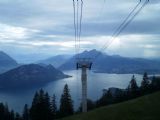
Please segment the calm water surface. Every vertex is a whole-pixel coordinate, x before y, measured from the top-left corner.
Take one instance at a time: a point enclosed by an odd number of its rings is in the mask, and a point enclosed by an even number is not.
[[[57,103],[59,106],[59,100],[63,90],[64,85],[67,84],[68,84],[74,103],[75,108],[76,110],[79,105],[81,100],[81,82],[80,78],[81,74],[81,71],[67,71],[63,72],[69,75],[72,75],[73,77],[55,81],[51,82],[39,88],[36,88],[23,91],[19,90],[15,90],[7,92],[7,91],[0,92],[0,102],[4,102],[3,103],[7,102],[10,109],[11,108],[15,110],[15,111],[22,112],[24,104],[26,103],[30,105],[31,103],[36,90],[38,90],[41,88],[42,88],[46,91],[51,95],[55,94],[57,99]],[[88,71],[88,82],[87,80],[88,88],[88,98],[93,99],[91,100],[96,100],[102,95],[102,91],[104,88],[115,87],[121,88],[125,88],[128,86],[130,79],[131,81],[132,74],[114,74],[98,73],[94,73],[90,71]],[[142,79],[142,75],[135,74],[137,82],[139,85]]]

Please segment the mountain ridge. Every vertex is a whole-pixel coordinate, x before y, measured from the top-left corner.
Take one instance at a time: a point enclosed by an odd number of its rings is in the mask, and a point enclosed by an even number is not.
[[[59,70],[55,69],[52,65],[49,65],[45,67],[35,64],[30,64],[26,65],[23,65],[8,71],[0,75],[0,88],[3,89],[17,88],[30,87],[39,85],[48,83],[49,82],[56,80],[65,78],[70,76],[64,74],[64,73]]]
[[[129,73],[133,74],[137,73],[138,74],[142,74],[145,72],[147,72],[151,74],[155,74],[160,72],[160,63],[159,61],[151,60],[143,58],[132,58],[124,57],[117,55],[108,55],[104,53],[102,53],[96,50],[93,50],[89,51],[85,51],[81,53],[78,55],[76,55],[71,58],[65,63],[58,68],[61,70],[72,70],[76,69],[76,65],[75,60],[77,58],[95,58],[90,60],[94,62],[93,63],[92,69],[94,72],[107,73],[125,74]],[[96,59],[95,57],[98,55],[98,56]]]
[[[0,51],[0,73],[6,72],[7,71],[18,66],[18,64],[16,60],[15,60],[6,53],[2,51]]]
[[[64,61],[67,61],[70,57],[70,55],[59,55],[51,57],[50,57],[46,59],[40,60],[34,63],[42,64],[46,64],[47,65],[51,64],[52,65],[56,68],[57,68],[64,63],[66,62]]]

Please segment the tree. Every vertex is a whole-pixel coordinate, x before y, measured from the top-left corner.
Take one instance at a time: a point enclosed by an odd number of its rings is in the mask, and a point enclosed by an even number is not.
[[[52,120],[52,106],[51,106],[49,94],[46,92],[44,96],[44,105],[45,117],[46,115],[45,119],[48,120]]]
[[[95,108],[95,104],[92,100],[88,99],[87,100],[87,111],[91,110]],[[81,103],[79,108],[77,112],[82,112],[82,103]]]
[[[37,107],[39,103],[39,94],[40,93],[36,92],[33,99],[32,104],[30,111],[30,116],[32,120],[38,120],[38,107]]]
[[[50,101],[50,98],[47,92],[45,93],[42,89],[38,92],[36,92],[36,93],[33,100],[30,112],[31,120],[52,120],[52,113]]]
[[[29,109],[27,104],[25,104],[23,112],[23,120],[29,120]]]
[[[73,106],[73,102],[71,98],[70,92],[67,83],[64,87],[63,94],[61,96],[60,103],[60,107],[59,114],[60,112],[60,117],[63,117],[71,115],[74,113]]]
[[[153,76],[151,84],[152,90],[152,91],[156,91],[160,90],[160,77]]]
[[[13,110],[11,110],[10,115],[10,120],[15,120],[15,114]]]
[[[142,94],[144,94],[148,93],[150,87],[150,83],[147,72],[145,72],[143,76],[143,79],[141,83],[141,88]]]
[[[111,89],[108,89],[105,93],[104,92],[102,96],[97,102],[97,106],[102,106],[112,104],[114,102],[114,98],[112,94]]]
[[[22,120],[21,115],[20,117],[19,113],[16,113],[15,118],[15,120]]]
[[[52,108],[52,116],[53,120],[56,119],[57,115],[57,109],[56,102],[56,98],[55,93],[52,98],[51,106]]]
[[[133,75],[129,85],[128,88],[129,92],[129,96],[131,96],[133,98],[138,96],[138,89],[139,89],[137,84],[135,76]]]

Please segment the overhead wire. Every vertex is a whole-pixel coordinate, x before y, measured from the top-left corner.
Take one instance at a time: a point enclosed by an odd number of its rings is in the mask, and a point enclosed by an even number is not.
[[[80,51],[81,44],[80,46],[81,42],[81,34],[82,24],[83,12],[83,0],[81,0],[81,7],[80,16],[79,29],[79,38],[78,36],[79,40],[79,53]]]
[[[114,40],[115,35],[116,37],[117,31],[118,33],[120,29],[121,31],[121,29],[126,23],[131,16],[136,10],[140,4],[141,2],[142,1],[138,2],[138,3],[129,14],[124,20],[118,27],[112,35],[111,38],[111,42],[113,38]],[[106,47],[108,45],[104,44],[104,47],[103,45],[102,49]]]
[[[140,5],[141,1],[137,4],[134,8],[126,18],[120,25],[113,34],[111,39],[109,43],[106,45],[105,43],[104,45],[100,51],[103,51],[109,47],[113,42],[121,33],[133,20],[140,12],[147,4],[147,3],[150,1],[146,0],[142,6],[137,10],[138,6]],[[101,54],[99,53],[101,52],[97,53],[93,59],[94,62]],[[134,15],[135,10],[136,12]]]
[[[116,37],[129,25],[134,19],[141,11],[147,4],[148,2],[148,0],[146,0],[146,1],[138,10],[131,18],[120,30],[115,37]]]
[[[80,55],[79,57],[80,47],[81,34],[82,24],[83,10],[83,0],[81,0],[81,9],[79,11],[80,6],[79,8],[79,2],[80,0],[73,0],[73,4],[74,16],[74,28],[75,32],[74,30],[75,36],[75,64],[77,64],[78,59],[79,61]],[[79,79],[78,75],[78,71],[77,69],[76,74],[77,89],[77,97],[79,101],[79,95],[78,97],[79,93],[78,95],[79,91],[79,86],[78,79]]]
[[[141,1],[139,2],[138,3],[129,14],[119,26],[115,32],[114,32],[112,36],[114,36],[121,28],[127,21],[135,11],[138,7],[140,5]]]
[[[75,39],[74,37],[75,41],[74,39],[75,43],[75,57],[77,53],[77,29],[76,26],[77,28],[76,23],[76,14],[75,16],[76,12],[75,8],[76,10],[75,5],[75,1],[73,0],[73,7],[74,21],[74,33]],[[76,57],[75,60],[76,62]]]
[[[76,26],[77,30],[76,28],[77,33],[76,37],[77,43],[78,44],[77,47],[77,59],[79,59],[79,45],[78,40],[79,36],[78,38],[79,34],[79,4],[78,0],[77,1],[77,9],[76,13],[77,11],[76,16]]]

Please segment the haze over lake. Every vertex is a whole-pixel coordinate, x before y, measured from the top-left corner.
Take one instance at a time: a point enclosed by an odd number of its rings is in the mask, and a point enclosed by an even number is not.
[[[64,79],[60,80],[57,80],[49,83],[41,87],[27,90],[22,90],[4,91],[0,91],[0,102],[7,102],[9,107],[12,109],[16,110],[14,111],[22,112],[24,104],[26,104],[26,103],[30,105],[32,101],[34,95],[36,91],[42,88],[46,91],[51,95],[55,94],[56,96],[57,103],[59,106],[59,100],[61,96],[63,89],[64,85],[67,83],[69,86],[71,93],[72,98],[74,102],[74,105],[76,109],[78,108],[81,100],[81,78],[80,80],[81,75],[81,71],[65,71],[64,73],[72,76],[73,77]],[[93,100],[97,100],[102,94],[102,90],[105,88],[106,89],[110,87],[125,88],[128,86],[130,79],[131,81],[132,74],[116,74],[98,73],[94,73],[90,71],[88,71],[88,83],[87,81],[88,87],[88,98]],[[142,75],[140,75],[136,74],[135,76],[138,84],[140,84],[140,83],[142,79]]]

